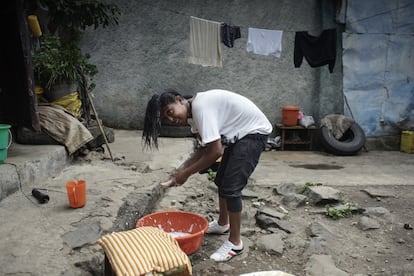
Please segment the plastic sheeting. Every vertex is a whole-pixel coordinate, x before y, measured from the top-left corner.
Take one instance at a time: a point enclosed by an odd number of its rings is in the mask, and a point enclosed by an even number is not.
[[[349,105],[345,107],[346,115],[352,115],[364,130],[367,136],[378,136],[399,134],[403,129],[414,129],[414,16],[414,4],[412,0],[393,1],[387,0],[348,0],[346,15],[346,31],[343,35],[343,58],[344,94]]]

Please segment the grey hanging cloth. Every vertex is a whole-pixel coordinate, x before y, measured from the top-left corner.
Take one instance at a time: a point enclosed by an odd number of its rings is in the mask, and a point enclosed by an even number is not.
[[[296,32],[294,48],[294,64],[296,68],[300,67],[302,63],[304,56],[308,64],[312,67],[319,67],[324,65],[328,65],[330,73],[332,74],[336,59],[336,29],[326,29],[318,36],[314,36],[310,35],[307,31]]]
[[[232,48],[234,47],[234,40],[240,38],[241,36],[240,28],[239,26],[235,26],[230,23],[222,23],[221,28],[221,42],[227,46],[227,47]]]

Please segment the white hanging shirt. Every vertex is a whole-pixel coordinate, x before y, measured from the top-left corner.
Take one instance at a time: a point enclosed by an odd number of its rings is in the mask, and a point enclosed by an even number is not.
[[[274,56],[279,58],[281,54],[282,48],[282,37],[283,31],[277,30],[273,30],[252,28],[248,28],[247,52],[263,55],[269,55]]]

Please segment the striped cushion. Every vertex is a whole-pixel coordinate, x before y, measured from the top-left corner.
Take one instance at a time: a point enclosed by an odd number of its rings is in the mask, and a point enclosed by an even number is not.
[[[177,241],[169,234],[155,227],[140,227],[132,230],[114,233],[103,236],[97,242],[103,249],[116,275],[144,275],[148,273],[172,273],[175,275],[192,275],[192,269],[190,259],[181,249]]]

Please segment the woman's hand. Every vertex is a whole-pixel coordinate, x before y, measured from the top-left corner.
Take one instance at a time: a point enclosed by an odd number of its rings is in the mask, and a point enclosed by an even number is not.
[[[187,180],[189,176],[187,175],[183,169],[179,169],[174,173],[172,174],[170,180],[169,180],[160,184],[164,187],[174,187],[183,185]]]
[[[169,187],[173,187],[176,186],[175,179],[175,178],[171,178],[170,180],[163,182],[161,182],[161,186],[169,188]]]
[[[172,177],[171,179],[165,182],[161,182],[160,185],[164,187],[172,187],[177,186],[177,184],[175,180],[175,177]]]
[[[186,182],[190,175],[187,174],[185,169],[179,169],[174,173],[173,177],[176,183],[176,186],[180,186],[184,184]]]

